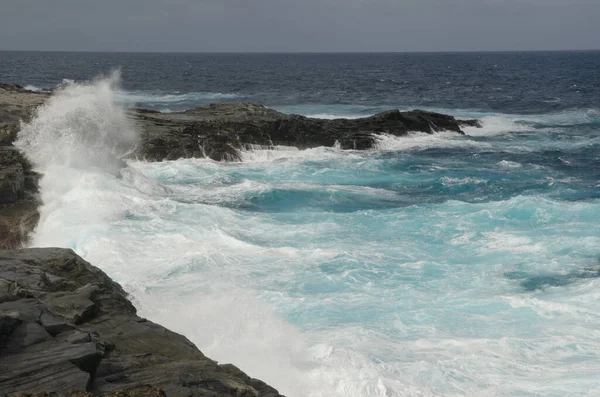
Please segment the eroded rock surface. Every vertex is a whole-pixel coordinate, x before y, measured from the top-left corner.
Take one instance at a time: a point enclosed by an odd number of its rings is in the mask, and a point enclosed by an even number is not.
[[[55,393],[66,396],[72,390],[88,391],[95,396],[141,396],[145,395],[190,396],[249,396],[276,397],[280,395],[276,390],[262,382],[248,376],[233,365],[221,365],[206,357],[186,338],[138,316],[122,288],[101,271],[85,261],[70,250],[53,248],[0,251],[0,395],[16,396],[20,393]]]

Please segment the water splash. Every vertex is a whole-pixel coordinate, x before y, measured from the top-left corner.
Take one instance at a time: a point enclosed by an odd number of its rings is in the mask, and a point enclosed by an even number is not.
[[[35,165],[43,170],[51,166],[65,166],[71,168],[87,169],[95,168],[114,173],[123,166],[121,158],[133,150],[138,138],[136,131],[132,123],[127,117],[123,109],[116,104],[115,99],[119,92],[120,72],[113,72],[110,76],[89,83],[79,84],[68,80],[55,91],[54,95],[42,106],[37,111],[34,117],[30,122],[23,124],[15,145],[25,152]]]
[[[23,151],[43,176],[40,182],[41,196],[43,204],[40,209],[41,217],[32,241],[33,246],[65,246],[74,248],[79,240],[103,227],[107,221],[116,219],[128,206],[116,193],[110,196],[102,196],[97,193],[99,187],[113,181],[125,164],[123,157],[134,149],[139,135],[122,108],[115,104],[115,96],[119,91],[120,74],[114,71],[110,76],[87,83],[64,82],[54,93],[45,104],[38,108],[31,121],[23,124],[15,145]],[[79,233],[76,225],[80,222],[86,223],[89,227],[85,234]]]

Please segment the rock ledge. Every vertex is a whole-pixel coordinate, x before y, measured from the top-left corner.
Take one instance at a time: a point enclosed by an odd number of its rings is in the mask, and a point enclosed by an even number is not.
[[[54,396],[80,395],[107,396],[133,396],[152,395],[214,397],[218,396],[279,397],[280,393],[263,382],[250,377],[231,364],[221,365],[206,357],[186,338],[150,321],[139,317],[122,288],[99,269],[89,264],[70,250],[54,248],[0,251],[0,396],[17,396],[27,392],[31,394],[50,393]],[[72,390],[79,390],[78,394],[72,394]]]

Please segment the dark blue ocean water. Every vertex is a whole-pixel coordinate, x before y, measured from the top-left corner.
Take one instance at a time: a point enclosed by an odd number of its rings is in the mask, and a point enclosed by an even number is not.
[[[344,105],[369,108],[361,110],[368,114],[375,107],[432,107],[510,113],[541,113],[587,107],[597,102],[600,91],[600,52],[580,52],[416,54],[170,54],[0,52],[0,81],[50,88],[66,79],[88,80],[114,69],[121,69],[124,89],[159,95],[167,93],[190,95],[173,104],[174,109],[235,98],[239,100],[259,102],[271,106],[318,105]]]
[[[429,54],[149,54],[0,53],[0,81],[18,83],[34,89],[49,89],[72,79],[21,133],[21,145],[45,176],[42,182],[43,209],[33,245],[70,246],[124,285],[143,314],[187,335],[209,356],[234,363],[291,396],[600,396],[600,126],[600,52]],[[244,152],[240,163],[219,163],[202,159],[156,163],[130,162],[119,179],[97,167],[86,167],[86,158],[113,146],[89,148],[88,142],[110,142],[136,133],[123,114],[122,105],[175,111],[221,101],[254,101],[287,112],[326,118],[366,116],[389,108],[423,108],[482,120],[484,128],[466,128],[466,135],[414,133],[404,139],[380,135],[378,149],[363,152],[324,148],[300,151],[289,148]],[[98,77],[116,69],[121,69],[121,89]]]

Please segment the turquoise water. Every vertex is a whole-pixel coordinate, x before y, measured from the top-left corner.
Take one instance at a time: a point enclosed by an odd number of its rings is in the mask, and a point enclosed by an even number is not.
[[[115,155],[113,141],[133,138],[136,131],[117,105],[133,93],[116,91],[112,84],[101,81],[92,85],[74,85],[58,94],[20,134],[20,144],[44,174],[42,182],[42,217],[32,245],[71,247],[124,286],[143,315],[187,336],[207,355],[221,362],[231,362],[290,396],[592,396],[600,393],[600,154],[600,111],[591,106],[522,114],[477,109],[467,110],[431,106],[459,117],[481,117],[483,129],[467,128],[465,137],[449,133],[413,134],[405,138],[380,136],[378,149],[362,152],[323,148],[300,151],[290,148],[244,152],[240,163],[219,163],[203,159],[150,163],[131,161],[117,176],[107,159]],[[280,110],[323,117],[358,116],[368,113],[371,105],[281,104]],[[56,155],[56,148],[70,148]]]
[[[135,210],[114,224],[110,238],[119,240],[148,227],[147,238],[154,239],[158,229],[170,264],[145,279],[152,283],[144,289],[149,295],[172,295],[176,284],[181,291],[171,299],[212,299],[213,295],[249,294],[259,307],[298,331],[311,344],[309,361],[330,383],[330,390],[320,382],[306,394],[379,395],[579,395],[598,388],[598,304],[600,221],[597,178],[589,168],[577,176],[568,154],[597,150],[597,137],[565,139],[560,148],[564,161],[546,154],[557,150],[555,139],[531,139],[531,132],[485,137],[485,129],[477,137],[419,136],[390,142],[407,148],[363,153],[325,149],[248,153],[243,164],[221,164],[200,160],[130,165],[154,182],[169,188],[161,211]],[[270,328],[254,310],[242,309],[243,322],[234,321],[232,340],[247,332],[246,327]],[[278,333],[273,343],[294,343]],[[174,264],[170,256],[185,252]],[[336,380],[329,365],[341,372]],[[239,346],[227,359],[235,361]],[[323,358],[313,350],[326,349]],[[253,356],[244,368],[253,368]],[[117,229],[123,236],[111,236]]]

